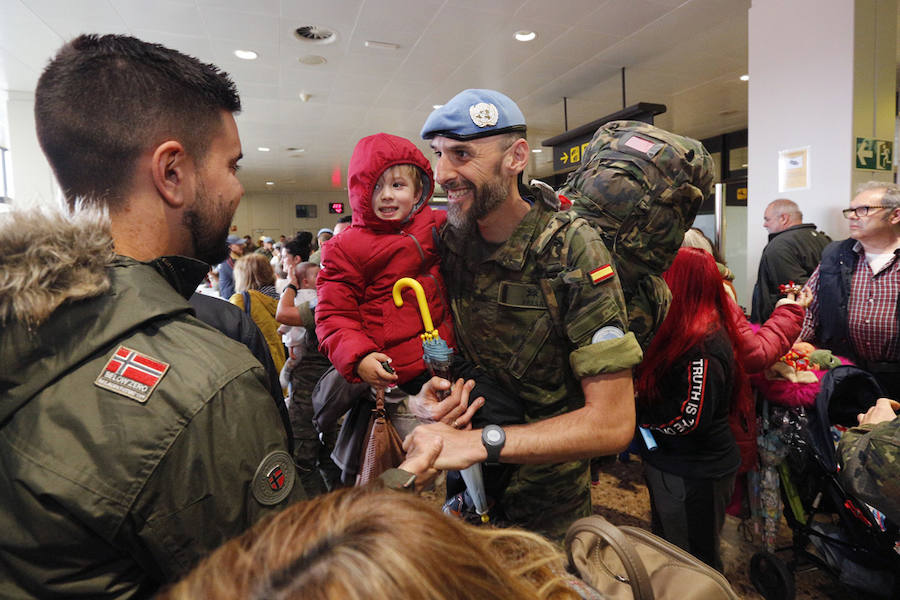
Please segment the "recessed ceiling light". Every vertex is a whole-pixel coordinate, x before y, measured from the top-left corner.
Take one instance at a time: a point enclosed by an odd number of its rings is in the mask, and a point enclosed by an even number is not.
[[[316,66],[324,64],[327,62],[327,59],[321,56],[317,55],[305,55],[298,59],[300,63],[305,65],[312,66]]]
[[[276,183],[273,181],[265,181],[266,185],[271,186],[272,186]]]
[[[532,153],[541,153],[542,151],[542,149],[538,148],[534,149],[531,149]]]
[[[285,149],[289,152],[296,152],[300,153],[305,152],[305,148],[299,147],[288,147]]]
[[[442,104],[435,104],[434,106],[433,104],[433,109],[435,109],[435,110],[440,108],[444,105]]]
[[[748,74],[743,74],[745,75],[740,76],[740,80],[745,82],[750,80],[748,79],[750,78]]]
[[[257,147],[258,151],[263,152],[269,152],[270,150],[270,148],[266,147]]]
[[[524,30],[518,30],[514,35],[515,39],[522,42],[526,42],[534,40],[536,38],[536,34],[534,31]]]
[[[243,50],[239,49],[234,51],[234,55],[239,58],[245,60],[254,60],[258,58],[258,54],[254,51],[250,50]]]

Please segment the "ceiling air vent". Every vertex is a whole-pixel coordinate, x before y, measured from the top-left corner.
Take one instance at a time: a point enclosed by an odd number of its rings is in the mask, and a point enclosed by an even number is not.
[[[296,38],[302,41],[321,44],[328,44],[334,42],[336,38],[336,33],[328,28],[312,25],[302,26],[297,28],[294,33]]]

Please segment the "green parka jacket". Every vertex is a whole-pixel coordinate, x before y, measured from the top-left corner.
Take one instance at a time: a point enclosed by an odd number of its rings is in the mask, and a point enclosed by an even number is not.
[[[133,598],[150,596],[163,584],[186,572],[198,559],[267,514],[305,496],[289,456],[285,428],[265,384],[265,372],[247,349],[195,319],[187,299],[209,267],[202,262],[182,257],[164,257],[148,263],[112,256],[109,233],[93,231],[36,232],[35,239],[22,241],[21,224],[5,217],[0,232],[0,351],[0,597]],[[46,265],[43,245],[63,245],[48,251],[66,264]],[[44,301],[28,296],[40,285]],[[42,276],[28,278],[29,269]]]

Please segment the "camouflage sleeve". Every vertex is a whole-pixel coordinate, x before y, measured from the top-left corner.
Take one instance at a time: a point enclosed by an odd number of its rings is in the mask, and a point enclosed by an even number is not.
[[[642,357],[641,349],[633,334],[629,332],[623,337],[592,343],[593,336],[601,328],[611,326],[624,332],[628,330],[624,296],[609,253],[596,231],[588,225],[573,227],[567,236],[569,272],[565,276],[569,281],[564,317],[566,331],[575,348],[570,354],[570,362],[574,375],[579,379],[600,374],[617,372],[628,369],[639,363]]]
[[[844,432],[838,448],[838,454],[841,464],[839,475],[842,485],[856,497],[879,509],[895,522],[900,522],[900,417],[874,425],[861,425]]]

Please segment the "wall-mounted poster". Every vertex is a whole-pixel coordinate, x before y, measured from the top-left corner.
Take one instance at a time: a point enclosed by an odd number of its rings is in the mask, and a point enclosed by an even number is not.
[[[810,187],[809,152],[810,146],[779,151],[778,162],[778,173],[779,183],[778,187],[780,193],[798,190],[808,189]]]

